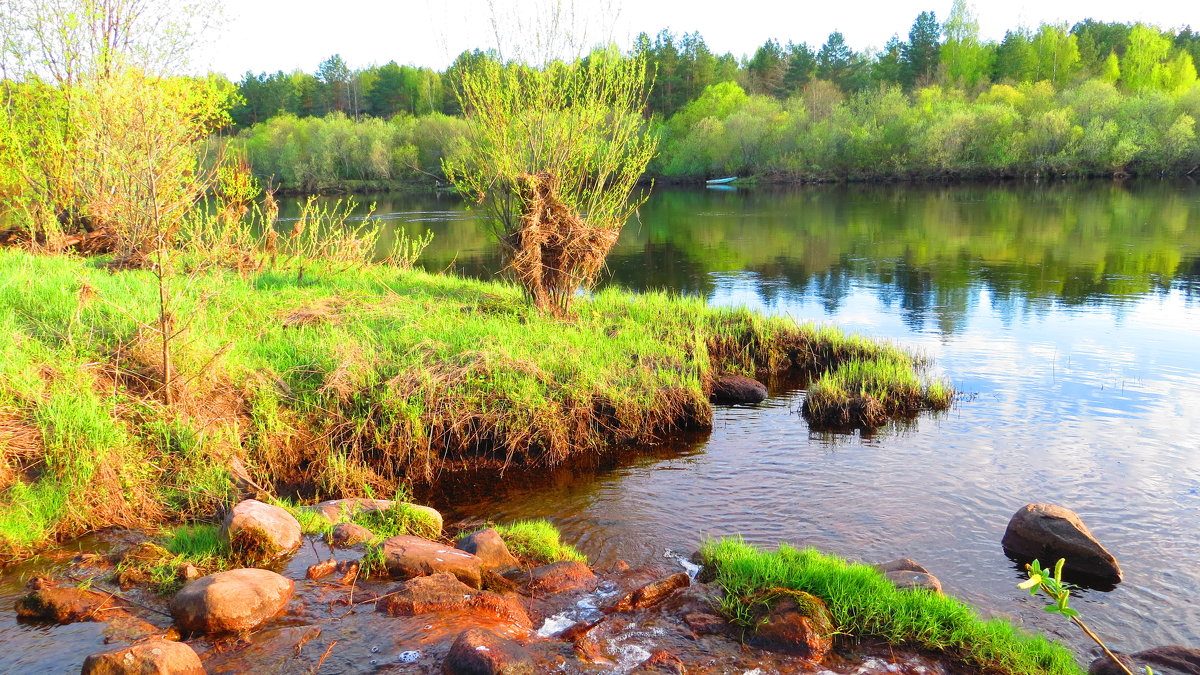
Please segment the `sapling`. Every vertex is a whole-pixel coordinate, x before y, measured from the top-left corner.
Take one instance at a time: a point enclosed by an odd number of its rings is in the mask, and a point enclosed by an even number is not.
[[[1029,590],[1032,596],[1036,596],[1039,591],[1045,593],[1054,603],[1044,608],[1047,612],[1060,614],[1069,619],[1082,629],[1122,671],[1129,675],[1134,674],[1081,619],[1078,611],[1069,606],[1072,585],[1062,580],[1062,574],[1066,558],[1060,558],[1052,571],[1043,569],[1037,559],[1027,565],[1028,579],[1017,586],[1022,589]],[[1152,669],[1148,666],[1144,668],[1146,675],[1153,675]]]

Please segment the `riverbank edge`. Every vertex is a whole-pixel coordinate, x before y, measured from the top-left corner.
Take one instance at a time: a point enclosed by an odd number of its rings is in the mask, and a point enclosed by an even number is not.
[[[922,362],[893,346],[743,310],[710,308],[699,298],[608,289],[578,301],[571,319],[555,320],[532,309],[515,286],[375,265],[343,266],[304,260],[248,272],[214,270],[174,280],[172,316],[178,331],[170,346],[176,383],[170,407],[163,402],[155,275],[145,270],[110,271],[103,260],[0,250],[0,428],[4,462],[0,480],[0,543],[6,560],[20,559],[48,543],[108,526],[137,528],[210,514],[248,489],[306,498],[336,497],[368,491],[383,495],[443,473],[487,467],[555,465],[572,456],[629,444],[654,444],[683,429],[706,429],[711,423],[713,382],[726,373],[760,378],[783,372],[815,377],[845,362],[888,358],[917,373]]]

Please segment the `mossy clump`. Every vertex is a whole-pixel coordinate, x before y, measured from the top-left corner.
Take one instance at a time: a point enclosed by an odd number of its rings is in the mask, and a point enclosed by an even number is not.
[[[194,572],[203,575],[238,567],[245,563],[240,556],[234,556],[218,525],[212,524],[182,525],[167,531],[157,542],[144,542],[135,546],[125,553],[115,569],[114,577],[123,586],[134,584],[147,584],[159,594],[167,595],[175,592],[188,581],[186,571],[190,564]]]
[[[504,541],[509,551],[520,559],[536,564],[546,564],[563,561],[571,561],[588,562],[587,557],[572,546],[562,542],[559,530],[546,519],[524,520],[505,525],[496,525],[494,528]]]
[[[396,500],[393,506],[386,509],[358,510],[350,517],[350,522],[363,526],[382,539],[400,535],[411,535],[429,539],[437,539],[441,534],[441,523],[431,514],[411,504]]]
[[[874,358],[848,360],[837,365],[823,374],[810,386],[802,408],[803,415],[814,426],[826,428],[876,428],[895,418],[910,418],[926,410],[946,410],[953,400],[954,389],[943,381],[923,382],[917,369],[918,363],[912,357],[901,354],[889,354]]]
[[[900,590],[871,566],[855,564],[810,548],[801,550],[782,544],[776,552],[764,551],[733,538],[706,541],[702,553],[705,565],[715,570],[715,581],[724,591],[721,609],[731,620],[746,622],[760,614],[758,599],[781,588],[808,593],[825,602],[839,633],[855,638],[875,638],[894,644],[938,651],[971,666],[1006,675],[1082,675],[1070,650],[1060,644],[1025,632],[1000,619],[982,620],[970,606],[957,599],[924,590]]]

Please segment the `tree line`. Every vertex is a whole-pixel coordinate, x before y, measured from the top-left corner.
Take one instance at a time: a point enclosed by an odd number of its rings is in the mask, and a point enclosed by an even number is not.
[[[638,35],[628,54],[647,61],[649,76],[644,116],[660,136],[662,152],[650,170],[658,175],[684,177],[741,172],[819,179],[949,172],[962,174],[1101,173],[1124,170],[1186,172],[1200,162],[1195,130],[1200,103],[1196,64],[1200,56],[1200,32],[1132,23],[1084,21],[1009,30],[1000,41],[983,40],[970,4],[956,0],[944,22],[932,10],[918,14],[903,40],[897,33],[882,48],[854,51],[836,30],[819,46],[769,39],[749,57],[713,53],[699,33]],[[314,168],[298,183],[299,169],[283,182],[306,187],[407,178],[440,171],[440,157],[452,155],[458,138],[452,119],[463,115],[455,91],[462,72],[480,59],[496,60],[495,54],[477,50],[463,53],[444,71],[392,63],[353,70],[336,54],[311,73],[248,74],[235,86],[242,100],[230,113],[257,172],[284,177],[288,160],[265,149],[273,146]],[[310,129],[292,139],[305,147],[285,148],[279,138],[289,124]],[[394,127],[403,130],[388,144],[382,131]],[[349,148],[333,141],[340,133]],[[362,148],[376,147],[369,159]]]

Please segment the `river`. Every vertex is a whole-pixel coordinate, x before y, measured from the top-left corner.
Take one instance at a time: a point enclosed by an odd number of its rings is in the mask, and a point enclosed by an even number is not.
[[[636,289],[665,289],[704,296],[712,305],[741,305],[887,339],[928,355],[963,394],[949,413],[867,434],[812,433],[798,412],[805,391],[778,382],[763,406],[719,409],[712,432],[557,470],[455,481],[434,494],[437,505],[458,518],[549,518],[596,561],[645,561],[694,550],[705,536],[740,535],[754,543],[812,545],[863,562],[909,556],[928,566],[952,593],[990,614],[1004,616],[1088,650],[1087,640],[1060,618],[1041,612],[1042,602],[1015,588],[1022,576],[999,546],[1008,518],[1026,502],[1052,502],[1074,509],[1121,562],[1126,580],[1111,592],[1083,590],[1076,605],[1113,648],[1131,651],[1159,644],[1200,645],[1200,332],[1200,186],[1150,181],[934,186],[828,186],[718,190],[656,189],[609,257],[609,283]],[[502,267],[482,213],[449,196],[377,196],[375,215],[408,233],[435,232],[423,266],[488,278]]]

